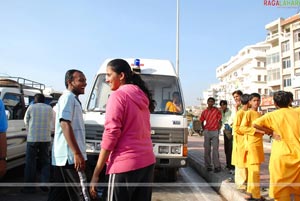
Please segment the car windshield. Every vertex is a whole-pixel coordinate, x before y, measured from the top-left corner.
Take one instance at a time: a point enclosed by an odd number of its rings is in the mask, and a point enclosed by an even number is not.
[[[156,105],[155,109],[153,113],[160,114],[182,114],[184,108],[180,89],[177,78],[172,76],[154,75],[140,75],[146,84],[152,94],[152,98],[155,100]],[[92,93],[88,100],[87,109],[89,111],[96,111],[105,112],[106,108],[107,101],[111,93],[110,87],[105,81],[105,74],[99,74],[93,88]]]

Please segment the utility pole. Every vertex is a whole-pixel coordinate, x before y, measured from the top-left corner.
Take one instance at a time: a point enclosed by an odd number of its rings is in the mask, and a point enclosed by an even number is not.
[[[179,76],[179,0],[177,0],[177,24],[176,28],[177,26],[176,31],[176,73],[178,78]]]

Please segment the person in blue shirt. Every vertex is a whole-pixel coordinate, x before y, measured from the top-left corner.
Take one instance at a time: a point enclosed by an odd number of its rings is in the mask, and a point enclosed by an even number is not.
[[[4,176],[6,172],[6,163],[7,149],[7,145],[6,132],[8,127],[7,116],[6,118],[5,108],[3,103],[1,99],[0,100],[0,178]]]
[[[83,120],[82,107],[78,98],[80,94],[84,94],[85,88],[87,84],[85,75],[81,71],[74,69],[66,71],[65,80],[66,89],[59,99],[57,105],[55,121],[55,131],[52,150],[53,183],[61,183],[63,185],[51,186],[47,201],[63,201],[67,200],[78,201],[86,201],[90,200],[87,187],[83,184],[87,182],[85,172],[87,159],[85,137],[85,129]],[[82,184],[81,186],[71,184]]]

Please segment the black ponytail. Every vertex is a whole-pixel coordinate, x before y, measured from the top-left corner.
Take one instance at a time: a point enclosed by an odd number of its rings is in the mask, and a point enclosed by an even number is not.
[[[152,95],[146,85],[144,81],[142,80],[140,75],[134,72],[132,72],[132,84],[136,85],[145,93],[148,98],[149,102],[149,108],[150,112],[153,112],[155,108],[155,102],[152,98]]]
[[[147,87],[145,83],[141,78],[140,75],[132,71],[130,66],[127,61],[126,61],[122,59],[113,59],[115,60],[111,60],[107,65],[108,66],[110,66],[112,70],[118,74],[119,74],[122,72],[124,73],[125,77],[125,83],[128,84],[133,84],[138,86],[146,95],[149,101],[149,105],[148,107],[150,112],[153,112],[155,108],[155,102],[152,98],[152,95]]]

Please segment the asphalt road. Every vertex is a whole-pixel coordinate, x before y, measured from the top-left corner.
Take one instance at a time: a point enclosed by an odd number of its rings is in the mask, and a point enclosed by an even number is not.
[[[191,167],[181,168],[178,174],[178,181],[170,183],[162,181],[157,181],[153,183],[153,191],[152,200],[155,201],[199,201],[203,201],[207,200],[212,201],[224,201],[224,199],[211,188],[209,186]],[[47,201],[48,194],[41,191],[38,187],[36,193],[32,194],[28,194],[20,193],[23,185],[23,174],[24,166],[23,166],[10,170],[7,174],[0,182],[0,201]]]

